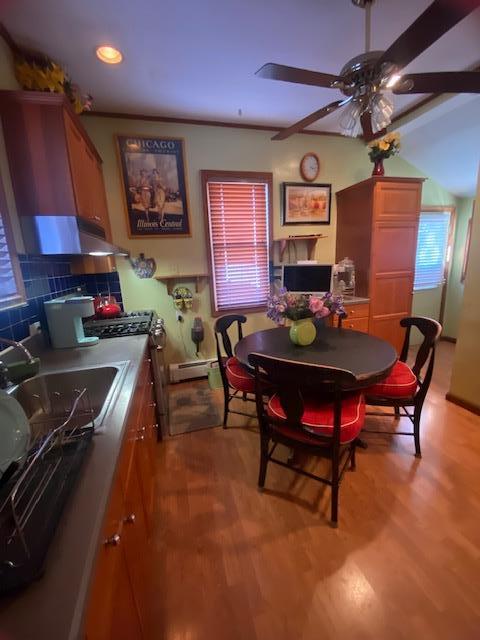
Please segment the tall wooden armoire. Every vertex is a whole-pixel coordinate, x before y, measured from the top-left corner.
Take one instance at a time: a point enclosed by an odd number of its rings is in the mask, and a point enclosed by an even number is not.
[[[347,256],[354,260],[356,272],[356,295],[370,298],[368,332],[388,341],[400,352],[404,337],[404,331],[399,325],[401,318],[411,315],[417,237],[423,179],[412,178],[372,177],[336,193],[337,201],[337,227],[336,256],[337,262]]]

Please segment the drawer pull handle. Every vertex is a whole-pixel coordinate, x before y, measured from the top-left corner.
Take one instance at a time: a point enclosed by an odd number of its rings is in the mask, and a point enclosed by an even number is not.
[[[100,217],[96,215],[91,215],[93,216],[89,216],[90,219],[98,221],[101,221],[101,218]]]
[[[106,539],[104,542],[105,547],[106,546],[118,546],[120,542],[121,538],[119,534],[114,534]]]
[[[128,524],[134,524],[136,520],[136,515],[133,513],[132,513],[125,517],[124,522]]]
[[[152,408],[156,407],[156,403],[155,401],[148,404],[150,405],[147,405],[151,408]]]
[[[136,437],[136,441],[143,441],[145,438],[145,436],[143,435],[139,435]]]

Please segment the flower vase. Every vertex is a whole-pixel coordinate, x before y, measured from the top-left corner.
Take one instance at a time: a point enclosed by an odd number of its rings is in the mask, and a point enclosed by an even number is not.
[[[289,333],[290,339],[295,345],[302,346],[308,346],[314,342],[316,335],[316,328],[313,323],[311,318],[307,318],[293,321]]]
[[[372,176],[384,176],[384,171],[383,158],[379,158],[374,161],[374,167],[372,172]]]

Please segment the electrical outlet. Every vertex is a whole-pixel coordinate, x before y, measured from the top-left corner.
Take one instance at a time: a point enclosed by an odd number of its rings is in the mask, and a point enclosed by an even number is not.
[[[180,311],[176,311],[176,318],[177,322],[181,322],[180,323],[184,322],[184,318],[181,312]]]

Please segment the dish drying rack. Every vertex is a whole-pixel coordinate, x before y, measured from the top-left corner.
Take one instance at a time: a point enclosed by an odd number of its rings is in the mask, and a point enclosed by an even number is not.
[[[30,419],[31,437],[29,448],[24,459],[10,478],[0,489],[0,595],[25,586],[43,573],[45,558],[66,501],[77,478],[95,428],[94,415],[87,388],[71,390],[71,396],[55,392],[43,398],[38,395],[34,396],[39,408]]]

